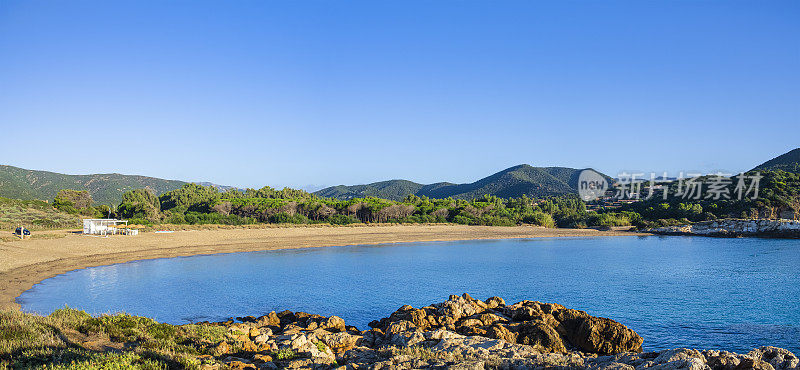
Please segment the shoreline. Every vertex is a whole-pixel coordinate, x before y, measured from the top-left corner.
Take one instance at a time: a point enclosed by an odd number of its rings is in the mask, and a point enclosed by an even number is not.
[[[298,311],[272,311],[259,316],[236,317],[217,322],[204,321],[186,325],[160,324],[149,318],[121,313],[94,318],[83,311],[68,308],[49,316],[12,311],[0,312],[0,321],[6,330],[26,333],[25,337],[11,336],[1,342],[21,354],[0,357],[0,366],[20,367],[92,364],[113,364],[117,368],[132,368],[145,359],[157,359],[164,368],[177,364],[203,369],[336,369],[344,367],[355,369],[436,369],[447,368],[470,369],[643,369],[711,369],[732,370],[755,369],[800,370],[800,360],[790,349],[763,345],[734,351],[714,349],[672,348],[647,351],[643,346],[644,338],[630,328],[619,322],[553,303],[525,300],[513,304],[496,295],[480,301],[465,293],[460,296],[452,295],[445,301],[416,308],[405,304],[389,315],[370,322],[369,329],[362,330],[350,325],[340,316],[326,316]],[[35,349],[44,345],[53,346],[55,350],[42,356]],[[143,347],[156,354],[145,357],[137,350]]]
[[[511,227],[448,225],[367,225],[363,226],[338,226],[249,228],[176,231],[172,233],[144,233],[137,236],[111,236],[104,238],[83,236],[71,230],[61,230],[49,232],[54,238],[24,240],[0,243],[0,303],[0,310],[20,310],[20,306],[16,301],[17,297],[41,281],[73,270],[140,260],[228,253],[354,245],[366,245],[417,242],[554,237],[643,236],[652,234],[616,230],[600,231],[593,229],[552,229],[530,226],[515,226]]]
[[[731,218],[711,221],[705,221],[689,224],[674,226],[659,227],[647,229],[645,231],[653,234],[664,235],[675,235],[698,236],[724,238],[739,238],[748,237],[778,239],[800,239],[800,221],[787,219],[735,219]]]

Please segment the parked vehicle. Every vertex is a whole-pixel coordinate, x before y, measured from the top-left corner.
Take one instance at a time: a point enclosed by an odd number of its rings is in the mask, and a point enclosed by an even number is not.
[[[19,236],[30,236],[31,234],[29,230],[23,227],[17,227],[15,231],[15,234]]]

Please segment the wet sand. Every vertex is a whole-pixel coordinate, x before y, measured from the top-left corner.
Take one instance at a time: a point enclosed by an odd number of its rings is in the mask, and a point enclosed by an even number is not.
[[[240,252],[315,247],[408,242],[545,237],[643,235],[624,231],[601,231],[590,229],[550,229],[529,226],[495,227],[452,225],[364,225],[343,227],[320,226],[247,228],[176,231],[172,233],[142,233],[137,236],[118,236],[101,237],[81,235],[76,231],[65,230],[44,232],[51,238],[24,240],[0,243],[0,310],[15,310],[20,308],[15,299],[23,292],[42,280],[73,270],[138,260],[207,254]]]

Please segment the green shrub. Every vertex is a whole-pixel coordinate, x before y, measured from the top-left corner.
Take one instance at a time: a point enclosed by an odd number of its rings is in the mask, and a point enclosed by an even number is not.
[[[287,360],[292,359],[298,355],[290,348],[284,348],[274,353],[274,357],[279,360]]]
[[[184,216],[186,223],[191,224],[195,224],[199,223],[200,219],[195,214],[191,213],[188,213]]]
[[[305,224],[309,222],[308,218],[300,214],[295,214],[291,215],[285,212],[279,212],[269,218],[270,222],[275,223],[284,223],[301,224]]]
[[[176,225],[185,224],[187,221],[183,214],[177,213],[173,213],[169,212],[167,217],[163,220],[164,223],[169,224],[174,224]]]
[[[357,223],[361,223],[361,221],[352,216],[342,215],[336,214],[338,215],[334,215],[330,216],[325,220],[330,224],[335,225],[344,225]]]
[[[81,325],[93,317],[84,311],[73,309],[65,306],[65,308],[56,310],[51,313],[48,317],[62,324],[62,325],[77,326]]]
[[[147,219],[137,218],[131,218],[133,219],[128,219],[128,224],[131,225],[138,225],[151,226],[155,225],[151,221]]]
[[[452,220],[453,223],[468,225],[475,224],[475,221],[471,218],[461,215],[456,215]]]
[[[527,213],[522,217],[521,222],[528,224],[541,226],[549,228],[555,228],[555,222],[552,216],[548,214],[539,211]]]

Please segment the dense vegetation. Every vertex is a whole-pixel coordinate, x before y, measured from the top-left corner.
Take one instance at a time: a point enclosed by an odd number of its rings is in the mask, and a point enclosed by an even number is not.
[[[572,228],[625,226],[630,225],[645,227],[672,225],[722,218],[796,218],[800,211],[800,174],[781,171],[763,171],[758,199],[688,200],[675,195],[677,183],[669,184],[670,195],[666,201],[658,197],[616,207],[597,207],[589,212],[584,202],[574,195],[555,196],[538,199],[525,196],[506,199],[489,195],[470,200],[448,198],[436,199],[411,195],[400,201],[369,197],[342,200],[324,197],[293,189],[278,190],[271,188],[220,191],[216,188],[190,184],[157,196],[148,189],[135,189],[123,194],[121,203],[115,208],[95,204],[87,191],[61,190],[51,204],[41,201],[23,201],[0,198],[0,223],[7,227],[22,225],[35,228],[74,227],[79,225],[78,217],[121,217],[140,224],[218,224],[237,225],[263,223],[294,224],[326,223],[340,225],[358,223],[453,223],[469,225],[507,226],[524,224]]]
[[[86,217],[99,218],[107,217],[112,214],[112,208],[106,205],[101,205],[93,206],[93,199],[89,192],[85,190],[75,190],[65,189],[59,191],[53,201],[52,207],[61,212],[73,215],[78,215]]]
[[[392,180],[363,185],[346,186],[341,185],[320,190],[315,193],[320,196],[345,200],[355,198],[375,197],[397,201],[405,199],[409,195],[440,199],[448,198],[468,200],[478,198],[484,195],[491,195],[503,198],[516,198],[524,195],[538,198],[571,194],[576,193],[578,176],[582,170],[562,167],[534,167],[527,165],[519,165],[504,170],[475,182],[466,184],[439,183],[424,185],[405,180]]]
[[[641,217],[631,212],[587,212],[585,205],[578,197],[573,195],[536,199],[525,196],[507,199],[487,195],[470,201],[450,198],[436,199],[411,195],[402,201],[394,201],[372,197],[343,200],[324,198],[298,190],[290,189],[277,190],[267,187],[260,189],[235,190],[220,192],[214,188],[188,184],[183,187],[167,193],[157,198],[144,189],[126,193],[124,202],[117,208],[118,216],[128,218],[134,223],[213,224],[291,223],[296,224],[319,223],[339,224],[364,223],[454,223],[470,225],[508,226],[528,224],[550,227],[605,227],[630,225]]]
[[[575,196],[540,201],[526,197],[504,199],[492,196],[486,196],[470,201],[449,198],[445,199],[433,199],[411,195],[400,202],[371,197],[342,200],[321,197],[300,190],[290,189],[277,190],[271,188],[219,191],[215,188],[188,184],[182,187],[157,197],[145,189],[128,192],[116,211],[118,215],[142,223],[200,224],[303,223],[324,223],[337,224],[393,222],[402,223],[438,223],[451,222],[473,225],[513,225],[528,223],[551,227],[555,225],[552,213],[567,209],[580,210],[584,205]]]
[[[681,224],[692,222],[712,220],[720,218],[797,218],[800,213],[800,174],[777,170],[779,171],[761,171],[761,176],[758,199],[747,197],[741,200],[736,199],[734,189],[735,180],[727,187],[733,199],[724,199],[714,200],[710,199],[688,200],[676,195],[677,183],[669,184],[669,195],[667,201],[657,197],[625,205],[620,209],[625,212],[638,214],[640,218],[631,222],[639,226],[661,226]]]
[[[140,188],[148,188],[159,194],[181,187],[185,182],[173,180],[167,180],[143,176],[115,174],[69,175],[44,171],[29,170],[0,164],[0,196],[17,199],[30,200],[49,200],[54,198],[61,189],[87,190],[97,204],[114,205],[120,202],[122,194],[127,191]]]
[[[299,190],[289,189],[278,190],[270,188],[220,191],[215,188],[189,184],[157,197],[146,189],[140,189],[126,193],[116,212],[121,217],[128,218],[137,223],[201,224],[310,223],[348,224],[353,223],[456,223],[460,224],[506,226],[526,224],[575,228],[624,226],[633,225],[642,227],[683,223],[727,217],[764,218],[794,217],[800,209],[800,175],[781,171],[764,171],[762,175],[759,198],[739,200],[687,200],[675,195],[677,183],[669,184],[670,196],[667,201],[656,198],[624,205],[620,208],[603,207],[587,212],[586,204],[574,195],[553,196],[540,199],[524,196],[509,199],[486,195],[470,200],[448,198],[440,199],[411,195],[400,201],[369,197],[342,200],[322,197]]]

